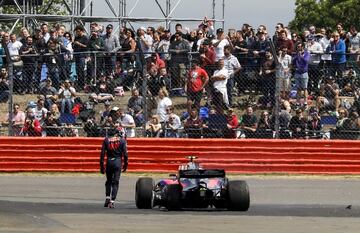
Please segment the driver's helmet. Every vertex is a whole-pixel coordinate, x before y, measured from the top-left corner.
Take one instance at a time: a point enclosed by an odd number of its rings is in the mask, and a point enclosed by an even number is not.
[[[202,168],[199,163],[193,162],[188,162],[190,163],[180,165],[179,168],[179,170],[195,170],[202,169]]]

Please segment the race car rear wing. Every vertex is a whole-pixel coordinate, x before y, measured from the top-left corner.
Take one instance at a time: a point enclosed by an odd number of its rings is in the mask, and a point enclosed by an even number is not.
[[[203,170],[204,169],[197,170],[193,169],[195,170],[180,170],[179,173],[179,178],[225,178],[225,170],[221,169],[217,169]]]

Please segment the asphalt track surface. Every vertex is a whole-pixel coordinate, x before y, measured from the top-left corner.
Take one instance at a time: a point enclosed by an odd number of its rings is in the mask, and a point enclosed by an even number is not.
[[[244,232],[248,233],[259,232],[270,233],[289,232],[293,233],[302,232],[311,233],[360,232],[360,178],[330,177],[235,177],[247,180],[251,194],[251,205],[248,212],[238,212],[211,210],[191,210],[171,212],[162,209],[144,210],[137,210],[134,201],[134,188],[137,175],[126,175],[121,178],[120,189],[115,209],[103,208],[105,178],[99,175],[72,175],[0,174],[0,233],[20,232],[75,233],[113,233],[162,233],[190,232],[194,233],[205,232],[227,233],[234,232],[239,233]]]

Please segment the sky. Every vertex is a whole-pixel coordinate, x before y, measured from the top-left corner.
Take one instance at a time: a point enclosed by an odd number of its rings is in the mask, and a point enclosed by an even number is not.
[[[225,0],[225,28],[226,30],[231,28],[240,29],[243,23],[247,23],[251,25],[255,28],[261,24],[266,24],[269,33],[273,33],[275,29],[275,25],[280,22],[286,25],[294,18],[295,0]],[[212,17],[212,0],[181,0],[178,6],[174,11],[172,17],[190,18],[202,18],[205,16]],[[154,0],[127,0],[127,13],[137,4],[130,16],[139,17],[162,17],[162,14]],[[104,0],[93,0],[93,16],[103,16],[112,15]],[[222,0],[216,0],[216,18],[222,18]],[[135,28],[141,25],[145,26],[150,25],[158,26],[166,24],[162,23],[151,23],[149,22],[145,24],[132,24]],[[196,27],[197,23],[184,22],[183,25],[192,29]],[[116,11],[118,11],[118,0],[109,0],[113,5]],[[165,10],[165,0],[158,0],[163,7]],[[174,7],[179,0],[172,0],[171,3]],[[215,26],[217,27],[221,27],[221,23]]]

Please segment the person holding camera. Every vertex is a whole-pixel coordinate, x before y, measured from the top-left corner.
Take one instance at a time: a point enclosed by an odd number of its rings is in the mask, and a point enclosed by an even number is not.
[[[22,129],[22,134],[25,136],[38,136],[38,137],[42,136],[42,129],[41,124],[39,120],[35,118],[35,114],[34,109],[29,107],[27,110],[27,115],[25,119],[25,123]]]
[[[128,158],[127,143],[124,137],[124,132],[122,128],[117,128],[114,133],[111,137],[106,137],[103,142],[101,151],[100,156],[100,170],[101,174],[106,174],[107,179],[105,184],[106,190],[105,189],[106,199],[103,207],[115,208],[115,198],[116,200],[119,185],[119,181],[121,173],[127,171],[128,162]],[[106,157],[106,168],[104,165],[105,155]]]

